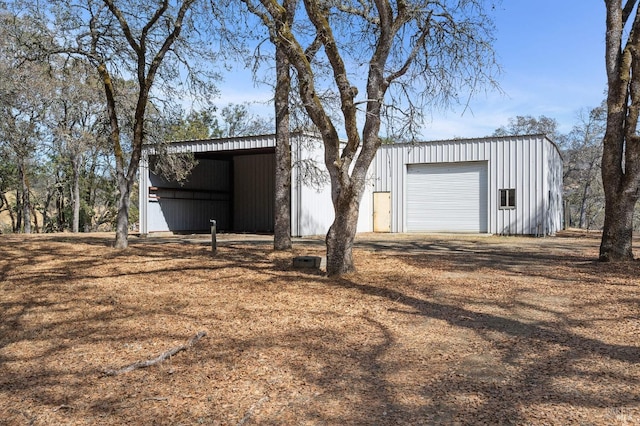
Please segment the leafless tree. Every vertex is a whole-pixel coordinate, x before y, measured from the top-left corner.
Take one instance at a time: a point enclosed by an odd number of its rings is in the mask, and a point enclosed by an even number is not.
[[[212,76],[198,67],[211,50],[197,21],[205,14],[193,12],[195,8],[204,5],[195,0],[52,0],[45,5],[39,2],[30,12],[46,21],[53,17],[51,24],[55,35],[48,45],[40,46],[40,50],[50,54],[71,55],[87,61],[95,68],[102,84],[109,126],[109,138],[115,160],[118,192],[115,247],[127,248],[131,189],[135,182],[143,145],[149,138],[147,122],[150,104],[162,102],[158,97],[161,92],[165,101],[176,97],[185,86],[199,90],[213,87],[202,83],[202,78]],[[119,98],[124,90],[121,84],[132,84],[135,88],[136,97],[132,110],[122,110]]]
[[[557,143],[563,142],[564,136],[559,133],[557,120],[543,115],[536,118],[530,115],[520,116],[508,118],[508,125],[499,127],[493,134],[495,136],[515,136],[522,135],[543,134],[547,136]]]
[[[85,161],[85,157],[91,150],[104,144],[102,132],[106,126],[103,103],[100,91],[100,83],[95,74],[87,62],[73,59],[66,61],[58,60],[55,72],[58,77],[54,86],[56,96],[53,101],[50,116],[53,138],[53,150],[55,154],[60,156],[69,167],[71,172],[71,189],[72,219],[71,230],[75,233],[79,232],[81,203],[81,174]]]
[[[11,169],[17,173],[16,203],[18,207],[13,230],[31,234],[32,220],[38,219],[31,214],[34,210],[32,203],[30,177],[33,171],[36,154],[41,147],[45,117],[52,97],[49,68],[46,63],[25,61],[26,53],[20,41],[23,37],[38,41],[42,35],[38,31],[45,31],[36,20],[22,18],[3,12],[0,17],[0,147],[5,155],[2,162],[10,162],[16,166]]]
[[[603,151],[601,168],[605,199],[605,219],[599,257],[601,261],[627,261],[633,259],[632,241],[634,208],[640,195],[640,136],[638,132],[638,120],[640,112],[640,13],[637,0],[605,0],[606,9],[605,44],[605,58],[608,86],[606,99],[607,109],[607,120],[603,143]]]
[[[339,1],[307,0],[303,1],[304,17],[311,24],[312,32],[298,32],[288,19],[286,4],[273,0],[242,0],[269,30],[270,37],[284,52],[297,75],[297,89],[307,112],[322,137],[325,153],[325,164],[330,175],[332,199],[335,217],[327,235],[327,274],[338,275],[355,270],[352,254],[360,203],[365,187],[369,167],[381,143],[379,136],[386,106],[403,113],[395,115],[409,119],[405,123],[415,123],[424,107],[431,105],[446,105],[458,99],[461,90],[476,91],[485,82],[493,83],[492,73],[496,70],[492,47],[492,22],[486,12],[487,1],[397,1],[385,0],[363,1]],[[339,97],[345,143],[341,142],[340,131],[320,97],[325,83],[330,83]],[[322,55],[331,66],[331,81],[323,80],[314,67],[316,55]],[[361,97],[359,85],[366,86]]]
[[[578,122],[567,136],[567,141],[564,151],[565,172],[564,177],[565,194],[571,204],[576,206],[577,217],[573,220],[579,228],[600,228],[602,224],[601,214],[604,208],[604,203],[600,167],[602,156],[602,142],[606,124],[606,107],[601,106],[585,111],[581,111],[578,116]]]

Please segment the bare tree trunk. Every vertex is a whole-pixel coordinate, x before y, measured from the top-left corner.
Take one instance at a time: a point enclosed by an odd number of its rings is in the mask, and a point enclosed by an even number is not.
[[[579,228],[582,229],[584,228],[586,221],[586,212],[590,186],[589,179],[585,184],[585,186],[582,194],[580,211],[579,224]]]
[[[633,259],[632,244],[633,214],[640,187],[640,138],[637,134],[640,110],[640,55],[638,50],[640,46],[640,12],[635,5],[638,1],[628,1],[623,9],[619,0],[605,0],[607,11],[605,47],[605,59],[608,83],[607,100],[607,125],[604,138],[601,169],[605,200],[605,219],[599,257],[603,261],[627,261]],[[633,23],[631,28],[625,28],[630,19]]]
[[[275,93],[276,144],[275,153],[276,168],[275,185],[275,213],[274,236],[274,250],[288,250],[292,248],[291,231],[291,170],[292,166],[290,138],[289,95],[291,81],[290,77],[289,62],[287,56],[280,48],[276,47],[276,69],[277,79]]]
[[[16,220],[13,232],[16,233],[21,232],[22,228],[23,215],[22,214],[22,197],[21,193],[19,189],[16,189]]]
[[[130,190],[131,186],[127,179],[119,176],[118,179],[118,208],[116,220],[116,233],[115,248],[124,249],[128,247],[128,233],[129,219],[128,217],[130,205]]]
[[[18,168],[21,182],[21,204],[23,225],[23,231],[26,235],[31,233],[30,199],[28,183],[25,169],[24,164],[20,164]]]
[[[79,231],[80,206],[81,202],[80,195],[80,172],[79,174],[80,163],[79,159],[75,155],[71,162],[73,171],[73,214],[72,233],[78,233]]]
[[[40,229],[39,224],[37,217],[37,213],[35,207],[36,206],[31,205],[31,217],[33,218],[33,222],[34,228],[35,233],[40,233]]]
[[[353,259],[353,245],[358,227],[358,220],[360,209],[360,202],[365,189],[367,167],[363,169],[364,165],[372,163],[367,158],[361,163],[356,163],[348,185],[340,187],[339,191],[333,200],[333,205],[335,216],[326,238],[327,250],[327,275],[334,276],[355,272],[356,268]],[[373,158],[375,150],[365,156]]]
[[[615,130],[605,136],[603,146],[602,177],[605,199],[605,213],[603,233],[600,247],[599,260],[604,261],[624,261],[633,260],[632,244],[633,228],[633,215],[638,196],[640,177],[639,171],[632,166],[636,161],[638,146],[627,143],[626,156],[622,151],[625,144],[618,142],[626,138]],[[621,166],[626,159],[626,172]]]
[[[53,227],[52,225],[51,218],[48,213],[55,191],[55,187],[48,186],[46,196],[44,203],[43,210],[43,232],[51,232]]]

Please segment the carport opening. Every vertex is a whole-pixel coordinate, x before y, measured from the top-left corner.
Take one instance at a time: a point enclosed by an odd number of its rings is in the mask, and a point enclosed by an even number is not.
[[[169,181],[149,170],[149,203],[158,203],[159,209],[153,210],[162,217],[149,218],[149,222],[164,222],[169,231],[176,233],[203,233],[210,232],[210,220],[216,220],[218,232],[272,233],[274,228],[275,168],[275,148],[258,149],[220,152],[195,153],[195,157],[198,162],[185,182]],[[153,158],[149,158],[152,165]]]

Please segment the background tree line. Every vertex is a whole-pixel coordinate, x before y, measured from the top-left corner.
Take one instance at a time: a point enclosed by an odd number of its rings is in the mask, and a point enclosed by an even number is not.
[[[100,79],[90,64],[80,58],[72,56],[45,56],[32,45],[43,45],[52,34],[35,19],[3,11],[0,17],[0,155],[0,212],[3,219],[0,232],[41,232],[114,230],[117,211],[117,188],[115,164],[108,137],[109,126]],[[250,114],[248,105],[228,105],[219,110],[213,107],[188,112],[175,105],[161,113],[150,101],[151,107],[148,116],[154,130],[149,136],[150,142],[158,142],[264,133],[272,131],[268,121]],[[124,123],[130,123],[136,97],[135,83],[119,77],[118,102]],[[160,172],[179,174],[181,169],[168,159],[158,165]],[[125,156],[131,156],[129,136],[125,130],[123,147]],[[137,222],[137,204],[133,201],[130,216],[131,223]]]

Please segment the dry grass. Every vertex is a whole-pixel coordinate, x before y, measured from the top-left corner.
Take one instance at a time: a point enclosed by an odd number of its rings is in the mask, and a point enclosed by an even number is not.
[[[597,264],[598,235],[574,234],[544,239],[520,238],[368,235],[355,251],[359,272],[339,279],[329,279],[316,272],[292,269],[293,254],[323,254],[317,239],[297,242],[293,253],[272,253],[269,242],[221,241],[217,256],[211,256],[206,238],[191,243],[179,238],[142,240],[132,236],[132,246],[124,252],[109,248],[111,235],[1,236],[0,258],[0,424],[17,425],[101,424],[234,425],[245,424],[358,425],[545,424],[620,425],[640,423],[640,265]],[[163,363],[115,376],[105,376],[102,372],[152,358],[187,341],[201,330],[208,335]]]

